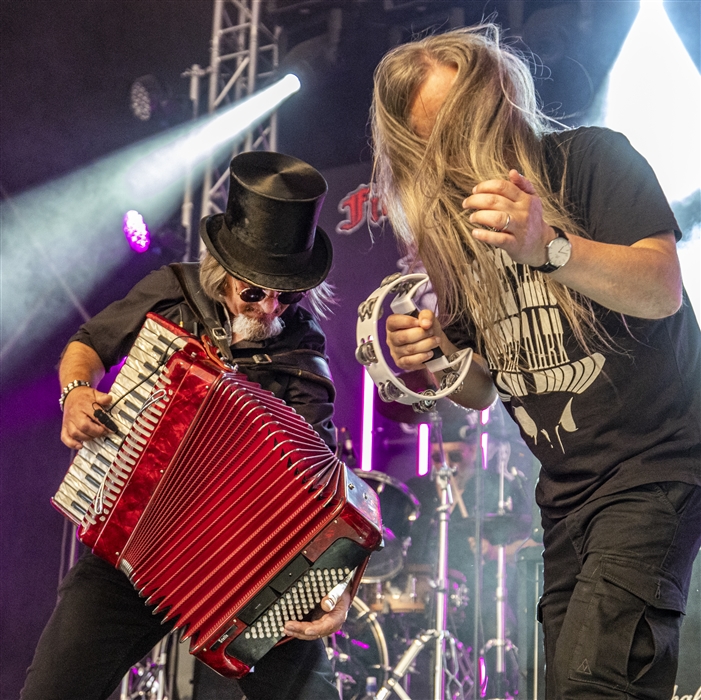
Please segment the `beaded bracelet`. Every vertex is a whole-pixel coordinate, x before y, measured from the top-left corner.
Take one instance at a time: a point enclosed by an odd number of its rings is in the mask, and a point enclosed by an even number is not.
[[[63,411],[65,399],[72,390],[80,386],[91,387],[90,382],[83,380],[73,380],[62,389],[61,394],[59,398],[59,403],[61,411]]]

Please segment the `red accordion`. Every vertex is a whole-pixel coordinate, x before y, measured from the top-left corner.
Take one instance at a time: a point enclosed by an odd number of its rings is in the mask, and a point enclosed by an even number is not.
[[[128,575],[136,589],[190,639],[190,652],[224,676],[241,677],[284,636],[283,627],[288,619],[305,619],[328,592],[356,570],[355,585],[370,554],[382,544],[379,504],[375,492],[344,466],[300,415],[239,372],[222,365],[200,341],[161,317],[150,314],[111,390],[114,400],[111,413],[120,431],[84,444],[51,502],[79,527],[79,540]]]

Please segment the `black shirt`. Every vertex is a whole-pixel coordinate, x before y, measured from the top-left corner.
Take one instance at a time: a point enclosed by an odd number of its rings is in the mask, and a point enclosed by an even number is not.
[[[701,485],[701,333],[686,293],[680,311],[659,321],[626,317],[594,304],[596,316],[618,347],[614,349],[594,347],[587,353],[578,345],[555,300],[548,297],[537,273],[512,261],[502,250],[494,249],[494,259],[510,283],[508,304],[515,310],[507,323],[513,328],[528,370],[507,372],[488,357],[494,381],[510,415],[518,422],[524,440],[542,465],[535,497],[547,517],[561,517],[589,500],[646,483],[674,480]],[[652,169],[622,135],[602,128],[582,128],[545,137],[542,141],[554,186],[566,166],[566,192],[573,215],[594,241],[626,245],[663,231],[680,231]],[[446,330],[457,346],[475,345],[469,330],[454,327]]]
[[[111,304],[83,325],[69,341],[78,341],[91,347],[97,353],[106,369],[115,365],[127,355],[144,322],[147,312],[154,312],[180,325],[195,336],[203,331],[197,325],[194,315],[185,301],[179,282],[170,267],[165,266],[152,272],[133,287],[126,297]],[[335,430],[332,422],[333,400],[332,390],[323,384],[301,377],[277,373],[263,366],[239,367],[248,377],[286,402],[308,421],[331,449],[335,449]],[[308,349],[323,354],[325,350],[325,338],[318,324],[307,310],[297,305],[290,305],[280,317],[285,325],[281,335],[258,342],[242,340],[231,347],[234,360],[264,353],[269,355],[298,349]]]

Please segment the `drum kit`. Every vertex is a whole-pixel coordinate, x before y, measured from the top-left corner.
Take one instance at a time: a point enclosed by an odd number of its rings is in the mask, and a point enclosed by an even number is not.
[[[454,472],[443,451],[441,410],[447,396],[463,382],[472,358],[469,350],[445,358],[438,350],[425,366],[431,372],[442,372],[441,386],[416,386],[414,373],[396,374],[385,360],[379,338],[378,322],[386,296],[395,294],[391,312],[415,315],[419,313],[412,299],[429,282],[426,274],[392,275],[358,308],[356,359],[365,366],[377,388],[379,412],[400,423],[430,422],[432,438],[440,453],[429,478],[434,481],[439,500],[435,515],[438,525],[436,539],[431,545],[436,557],[435,565],[406,563],[413,524],[420,514],[421,502],[404,483],[380,471],[356,472],[378,492],[383,520],[385,548],[372,555],[344,627],[327,640],[327,651],[334,667],[340,699],[357,700],[364,694],[368,677],[376,677],[379,689],[373,697],[384,700],[395,694],[402,700],[465,700],[486,697],[495,700],[508,700],[505,654],[512,646],[506,635],[505,619],[506,593],[506,544],[515,541],[514,524],[522,535],[524,523],[510,513],[504,489],[508,454],[498,457],[500,478],[498,512],[488,515],[481,512],[482,472],[488,468],[488,450],[482,449],[482,469],[475,469],[475,510],[470,515],[475,542],[489,541],[497,550],[496,605],[496,636],[480,647],[481,557],[476,555],[475,582],[468,582],[463,573],[448,569],[448,531],[453,501],[451,487]],[[455,620],[467,617],[470,606],[474,617],[473,640],[458,639]],[[483,655],[490,649],[496,649],[496,667],[488,689]],[[477,436],[478,446],[486,429],[480,422]]]
[[[506,566],[505,547],[530,533],[530,517],[513,515],[505,506],[504,477],[504,440],[494,440],[496,447],[493,457],[501,474],[497,513],[477,513],[462,521],[464,534],[485,540],[497,550],[496,590],[485,597],[477,587],[482,579],[480,567],[476,567],[475,580],[468,580],[464,573],[447,567],[449,545],[447,534],[451,500],[450,469],[445,463],[424,479],[434,479],[441,495],[435,518],[439,524],[436,540],[429,543],[430,550],[438,555],[436,565],[412,561],[412,530],[421,513],[422,504],[412,490],[402,481],[380,471],[355,471],[378,493],[383,519],[385,547],[372,555],[346,622],[341,630],[327,639],[327,651],[334,667],[340,699],[357,700],[363,696],[367,677],[376,677],[380,689],[375,696],[383,700],[395,694],[402,700],[467,699],[486,696],[500,700],[512,697],[506,671],[506,654],[515,648],[506,637]],[[466,638],[471,616],[475,618],[472,629],[477,630],[481,620],[479,608],[487,597],[496,604],[496,623],[492,639]],[[440,413],[423,415],[422,420],[431,419],[433,432],[440,431]],[[436,664],[436,640],[441,641],[442,664]],[[398,410],[396,416],[404,422],[407,414]],[[435,678],[436,666],[440,668],[441,678]],[[491,655],[488,671],[484,658]],[[382,414],[392,416],[386,405]]]

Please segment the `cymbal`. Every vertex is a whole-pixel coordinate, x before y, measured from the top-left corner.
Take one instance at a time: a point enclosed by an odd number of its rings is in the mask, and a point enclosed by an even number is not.
[[[482,515],[482,536],[493,545],[509,544],[520,539],[524,539],[530,534],[532,519],[531,514],[520,514],[508,512],[502,514],[488,513]],[[474,533],[475,523],[475,517],[470,517],[462,519],[454,516],[451,519],[451,529],[458,528],[466,531],[468,535]]]

